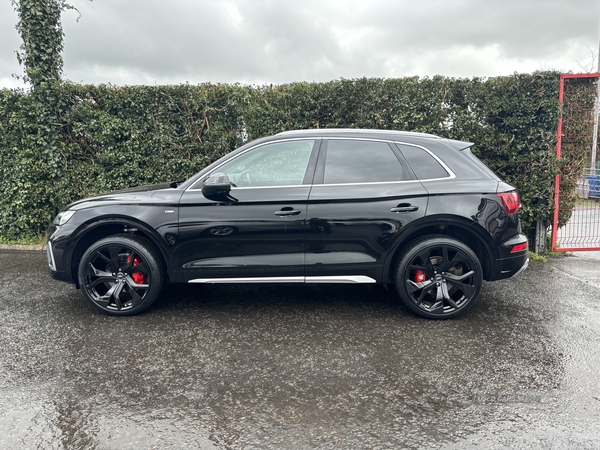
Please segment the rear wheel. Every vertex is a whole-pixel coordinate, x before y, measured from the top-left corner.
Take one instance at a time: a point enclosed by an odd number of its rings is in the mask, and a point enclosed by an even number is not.
[[[115,315],[135,315],[146,309],[158,298],[164,284],[165,276],[158,255],[146,239],[124,235],[117,235],[104,238],[94,243],[85,251],[79,264],[78,273],[79,284],[84,295],[95,307],[108,314]]]
[[[396,289],[401,299],[410,310],[423,317],[434,319],[441,319],[455,317],[468,309],[476,299],[480,291],[482,283],[482,268],[479,260],[471,248],[460,241],[449,237],[430,235],[417,239],[408,245],[407,249],[401,254],[397,267],[395,281]]]

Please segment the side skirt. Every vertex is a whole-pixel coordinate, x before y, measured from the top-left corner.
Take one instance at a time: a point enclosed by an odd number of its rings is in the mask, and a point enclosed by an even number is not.
[[[367,284],[376,283],[376,280],[367,276],[354,275],[350,276],[320,276],[298,277],[256,277],[234,278],[202,278],[189,280],[188,283],[206,283],[210,284],[231,283],[332,283]]]

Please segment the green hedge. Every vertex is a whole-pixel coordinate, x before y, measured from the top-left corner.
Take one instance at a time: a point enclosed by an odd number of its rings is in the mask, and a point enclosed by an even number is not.
[[[485,79],[421,78],[337,80],[325,83],[295,83],[276,86],[254,86],[211,84],[145,87],[86,86],[63,82],[56,91],[56,126],[60,136],[53,147],[39,145],[48,130],[41,130],[36,119],[42,109],[31,95],[20,91],[0,90],[0,226],[0,240],[38,239],[59,208],[78,198],[136,185],[186,178],[217,158],[249,140],[289,129],[337,127],[376,128],[426,132],[476,143],[474,150],[494,171],[519,189],[523,201],[522,220],[527,227],[538,218],[550,218],[553,178],[556,168],[555,155],[559,76],[555,71]]]

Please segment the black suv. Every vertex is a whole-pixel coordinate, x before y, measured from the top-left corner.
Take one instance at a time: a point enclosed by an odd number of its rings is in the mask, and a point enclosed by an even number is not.
[[[420,133],[350,129],[320,129],[285,132],[250,142],[212,164],[184,182],[126,190],[75,202],[59,213],[48,230],[48,262],[52,277],[75,283],[94,306],[111,315],[133,315],[146,309],[154,302],[167,282],[186,283],[372,283],[393,284],[402,301],[415,313],[428,318],[449,318],[464,312],[477,299],[483,280],[491,281],[510,277],[524,270],[528,263],[528,243],[518,220],[519,198],[514,188],[501,180],[470,152],[472,144]]]

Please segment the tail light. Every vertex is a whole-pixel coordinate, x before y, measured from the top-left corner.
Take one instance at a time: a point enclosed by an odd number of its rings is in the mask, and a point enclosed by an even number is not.
[[[517,191],[511,191],[509,192],[499,193],[497,194],[501,204],[508,215],[517,213],[520,206],[521,206],[519,197]]]

